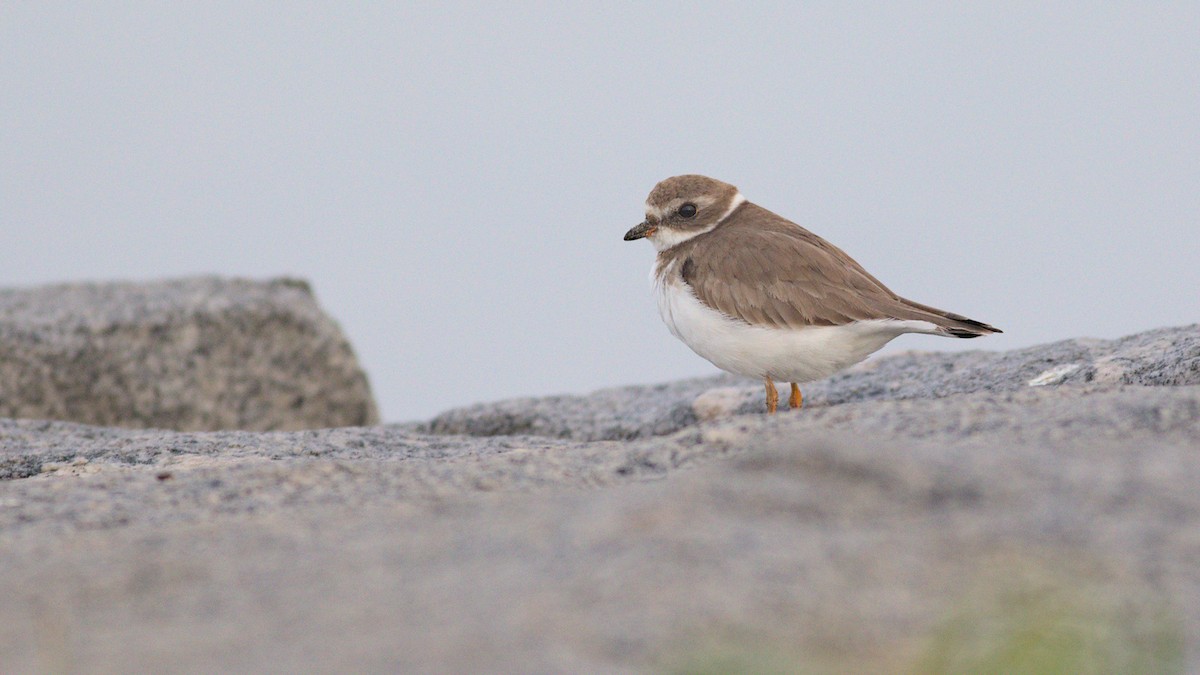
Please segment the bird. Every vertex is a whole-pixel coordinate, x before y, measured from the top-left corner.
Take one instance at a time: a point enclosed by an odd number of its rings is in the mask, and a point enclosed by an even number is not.
[[[767,413],[774,414],[780,401],[775,381],[791,383],[788,407],[796,410],[804,404],[799,384],[822,379],[867,358],[900,334],[919,333],[958,338],[974,338],[1003,332],[991,325],[903,298],[884,285],[845,252],[809,230],[746,199],[736,186],[698,174],[670,177],[656,184],[645,201],[645,219],[625,233],[624,241],[648,239],[658,252],[651,273],[660,314],[671,333],[702,357],[724,371],[764,381]]]

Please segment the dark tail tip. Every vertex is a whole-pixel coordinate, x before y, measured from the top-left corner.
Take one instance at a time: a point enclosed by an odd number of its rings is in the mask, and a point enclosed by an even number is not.
[[[998,334],[1003,332],[1002,330],[981,322],[969,319],[956,317],[958,322],[964,326],[945,327],[942,329],[944,333],[952,337],[968,339],[994,334]]]

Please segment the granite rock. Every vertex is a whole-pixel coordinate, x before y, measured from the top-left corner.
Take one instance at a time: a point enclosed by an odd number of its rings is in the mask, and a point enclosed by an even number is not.
[[[204,430],[226,429],[281,430],[373,424],[379,419],[366,377],[339,327],[319,308],[307,283],[286,279],[264,282],[203,277],[157,282],[72,284],[0,291],[0,417],[54,419],[109,426]]]
[[[1022,597],[1043,603],[1052,628],[1105,636],[1089,656],[1109,672],[1180,672],[1200,654],[1200,493],[1200,387],[1060,387],[842,404],[793,415],[735,417],[635,441],[582,442],[528,436],[479,438],[422,435],[400,426],[282,433],[180,433],[100,429],[67,424],[7,423],[0,444],[28,478],[0,481],[0,597],[0,650],[17,670],[87,667],[91,670],[268,670],[608,672],[683,670],[735,655],[733,670],[746,670],[764,653],[796,670],[912,670],[943,653],[928,646],[946,632],[1027,620]]]
[[[803,385],[806,408],[876,400],[934,398],[980,391],[1016,391],[1032,386],[1079,386],[1105,384],[1148,385],[1200,385],[1200,323],[1187,326],[1158,329],[1114,340],[1074,339],[1005,352],[974,351],[950,353],[909,352],[874,358],[824,380]],[[524,433],[582,440],[631,439],[670,433],[698,422],[734,415],[764,412],[763,385],[723,374],[665,384],[605,389],[589,395],[510,400],[476,405],[447,411],[427,423],[422,429],[434,433],[487,436]]]
[[[588,397],[506,401],[505,413],[531,421],[506,435],[502,416],[485,435],[434,433],[435,423],[282,432],[135,430],[33,420],[0,420],[0,654],[6,671],[644,672],[1199,672],[1200,648],[1200,395],[1193,328],[1152,332],[1112,342],[1072,341],[1004,354],[900,354],[818,385],[811,408],[777,415],[737,414],[743,389],[719,378],[602,392],[614,409],[587,416]],[[614,427],[619,410],[656,406],[658,410]]]

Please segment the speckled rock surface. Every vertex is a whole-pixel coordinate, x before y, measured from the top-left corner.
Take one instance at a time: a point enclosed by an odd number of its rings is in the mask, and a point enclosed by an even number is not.
[[[318,306],[305,282],[284,279],[266,282],[205,277],[156,282],[75,284],[0,291],[0,417],[55,419],[110,426],[203,430],[225,429],[280,430],[372,424],[379,418],[366,378],[341,330]]]
[[[975,658],[993,639],[1004,653],[1084,645],[1090,671],[1067,659],[1066,672],[1198,672],[1200,662],[1200,385],[1179,384],[1175,375],[1155,375],[1151,386],[1044,372],[1064,364],[992,355],[1041,385],[833,402],[773,416],[724,413],[673,432],[640,432],[630,423],[624,440],[583,440],[556,433],[481,436],[432,434],[418,424],[292,432],[174,432],[102,428],[57,422],[0,420],[0,649],[6,671],[527,672],[967,672],[1020,672],[1011,662]],[[654,397],[709,394],[700,411],[717,409],[741,394],[687,382],[633,389]],[[945,354],[897,356],[907,373],[940,373]],[[1180,365],[1150,371],[1188,374],[1187,349],[1179,349]],[[1135,336],[1129,341],[1157,346],[1156,337]]]
[[[1151,386],[1200,384],[1200,324],[1160,329],[1113,340],[1075,339],[1006,352],[906,353],[872,359],[824,380],[802,386],[807,406],[814,407],[872,400],[934,398],[979,391],[1018,391],[1036,382],[1040,385],[1134,384]],[[702,420],[764,411],[764,396],[761,384],[725,374],[665,384],[607,389],[585,396],[562,396],[539,399],[515,399],[450,410],[431,420],[423,429],[433,433],[487,435],[523,433],[584,440],[639,438],[673,432]]]

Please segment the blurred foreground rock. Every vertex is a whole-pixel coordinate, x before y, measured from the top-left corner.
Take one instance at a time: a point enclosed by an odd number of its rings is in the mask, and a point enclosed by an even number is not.
[[[272,433],[127,430],[25,420],[0,422],[0,569],[0,670],[363,672],[1198,672],[1200,666],[1200,387],[1194,383],[1198,329],[1192,326],[1104,343],[1066,343],[1005,354],[902,355],[822,384],[817,406],[775,416],[731,414],[742,387],[715,391],[698,381],[625,390],[633,401],[661,403],[660,412],[615,426],[579,410],[519,435],[429,434],[432,424]],[[535,419],[564,399],[499,403],[514,416]],[[685,420],[684,406],[722,411],[703,423]],[[627,440],[585,440],[602,429]],[[1077,363],[1071,374],[1045,376],[1046,371]],[[991,370],[996,390],[978,384]],[[599,393],[619,410],[620,395]]]
[[[286,430],[371,424],[379,419],[365,376],[340,328],[319,308],[306,283],[287,279],[263,282],[206,277],[157,282],[56,285],[22,290],[0,290],[0,417],[67,420],[107,426],[163,428],[181,430]]]

